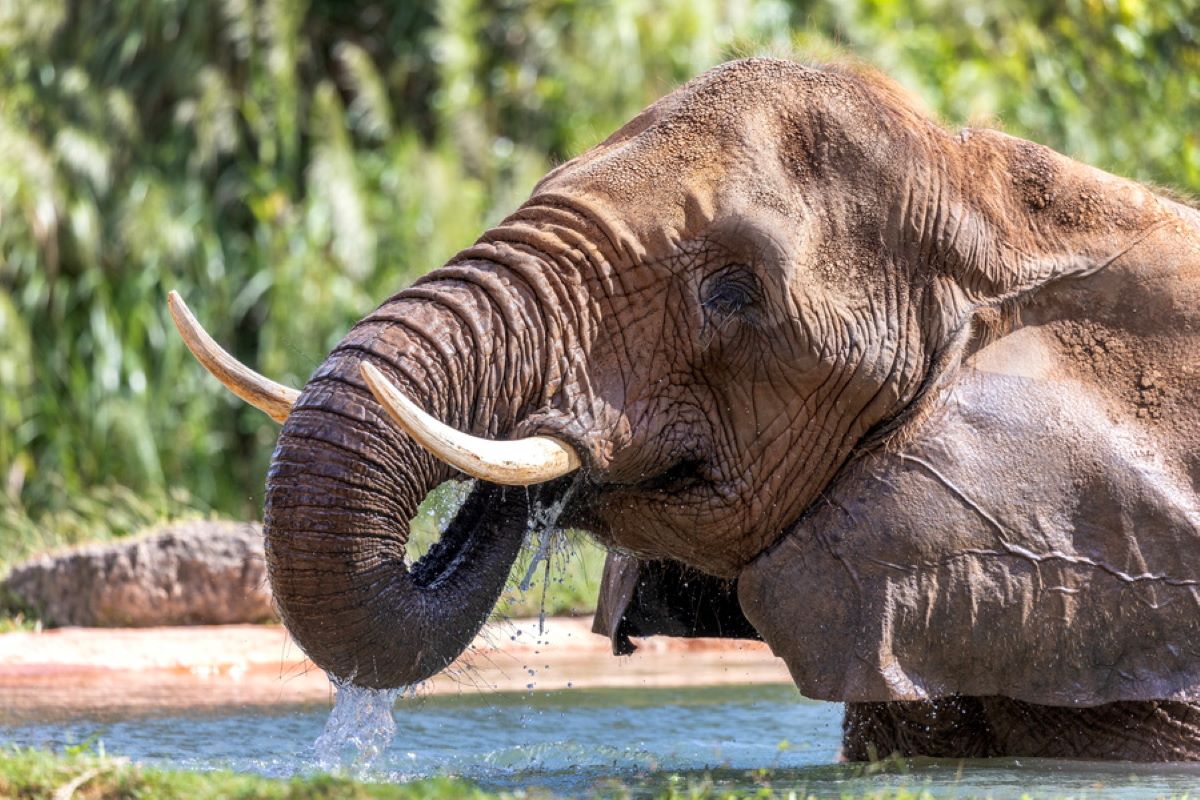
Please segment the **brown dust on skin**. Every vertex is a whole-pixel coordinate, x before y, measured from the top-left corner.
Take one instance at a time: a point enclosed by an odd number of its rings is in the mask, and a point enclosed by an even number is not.
[[[547,197],[585,209],[617,238],[588,279],[600,311],[596,334],[579,365],[572,416],[589,421],[588,437],[609,438],[605,461],[591,464],[596,492],[577,503],[578,520],[612,545],[648,556],[669,556],[716,574],[730,575],[770,543],[812,500],[867,432],[912,401],[929,365],[919,350],[929,334],[919,315],[931,292],[909,279],[923,268],[915,259],[892,254],[884,232],[892,198],[878,192],[881,136],[906,149],[910,109],[882,107],[875,84],[782,62],[754,61],[717,69],[656,104],[599,147],[558,169],[540,184],[529,204]],[[851,135],[837,116],[861,116],[867,123]],[[873,118],[862,111],[873,104],[886,110]],[[682,464],[693,464],[690,474],[672,474]]]
[[[859,71],[752,58],[713,69],[660,100],[599,146],[549,173],[519,210],[446,265],[395,296],[356,327],[315,374],[285,426],[268,481],[267,535],[272,579],[285,619],[317,663],[378,686],[411,680],[461,651],[475,620],[453,620],[449,607],[481,609],[510,566],[518,531],[491,513],[461,539],[464,558],[447,557],[414,579],[402,565],[408,520],[427,491],[450,475],[394,428],[358,379],[358,365],[368,359],[422,407],[461,430],[498,439],[547,432],[575,445],[586,466],[564,522],[583,525],[614,549],[680,561],[714,576],[735,576],[802,518],[857,453],[897,447],[921,433],[921,422],[953,385],[957,365],[991,340],[995,348],[1027,331],[1053,342],[1050,378],[1075,378],[1112,414],[1163,434],[1147,443],[1200,476],[1197,403],[1196,215],[1131,182],[1100,173],[1036,145],[987,130],[951,134],[918,110],[888,80]],[[1124,349],[1106,349],[1104,373],[1093,366],[1099,333]],[[1089,356],[1078,364],[1071,325]],[[1042,456],[1032,453],[1025,473],[1037,474]]]
[[[1200,245],[1179,233],[1189,226],[1190,209],[1180,206],[1171,214],[1170,203],[1138,198],[1159,213],[1149,215],[1127,196],[1095,186],[1076,187],[1051,159],[1051,151],[1026,142],[1016,148],[1019,155],[1011,178],[1030,211],[1034,226],[1060,236],[1105,237],[1115,230],[1130,236],[1130,253],[1114,253],[1112,275],[1098,276],[1088,288],[1057,287],[1046,292],[1047,299],[1070,306],[1047,326],[1058,340],[1065,362],[1074,374],[1095,376],[1142,420],[1161,420],[1165,411],[1189,418],[1189,403],[1178,406],[1179,395],[1194,387],[1194,359],[1179,351],[1193,332],[1196,295],[1195,282]],[[1150,267],[1126,265],[1142,255],[1137,252],[1143,236],[1149,239],[1144,248],[1154,248],[1159,226],[1171,241],[1167,252],[1156,254]],[[1035,309],[1036,319],[1046,318]]]
[[[808,696],[849,701],[847,752],[861,758],[865,747],[930,755],[1035,755],[1162,760],[1197,758],[1200,736],[1189,688],[1195,686],[1196,491],[1200,484],[1200,214],[1133,182],[1099,172],[1029,142],[979,129],[950,135],[906,107],[882,79],[838,72],[810,82],[802,68],[754,64],[725,68],[745,71],[746,107],[808,126],[784,140],[800,143],[782,163],[797,182],[793,192],[751,186],[772,167],[771,147],[740,132],[758,170],[730,188],[740,205],[712,187],[737,170],[737,140],[722,150],[726,170],[700,172],[688,201],[720,223],[733,215],[749,227],[765,217],[766,239],[783,251],[779,297],[791,292],[796,321],[818,330],[842,370],[863,356],[838,345],[831,318],[858,300],[885,317],[882,327],[857,318],[851,342],[896,342],[878,386],[904,387],[902,364],[912,364],[917,390],[898,388],[868,430],[887,429],[891,436],[859,438],[876,446],[862,459],[835,458],[835,473],[784,539],[738,573],[741,606]],[[800,498],[826,478],[811,465],[789,486],[771,484],[770,474],[800,461],[817,407],[790,417],[781,459],[773,459],[762,435],[734,450],[742,476],[760,492]],[[700,549],[719,541],[702,528],[689,547],[659,530],[637,530],[650,502],[621,496],[632,512],[605,508],[614,541],[648,555],[664,552],[719,573]],[[804,114],[775,113],[796,85],[822,87]],[[756,507],[734,494],[746,516],[729,527],[742,542],[757,541]],[[762,98],[755,96],[758,69],[802,75]],[[635,240],[672,242],[695,228],[686,218],[676,234],[651,235],[634,205]],[[838,111],[855,114],[876,149],[847,133]],[[960,395],[956,366],[965,359],[979,388]],[[614,596],[607,631],[619,640],[622,598]],[[850,390],[833,410],[868,416]],[[812,396],[811,386],[789,384],[793,410]],[[909,288],[891,308],[879,304],[894,284]],[[895,333],[913,308],[919,323],[908,335]],[[946,726],[950,706],[975,710]],[[745,426],[757,418],[752,403],[735,417]],[[777,384],[788,382],[786,365],[769,370]],[[621,207],[637,203],[638,192],[624,192]],[[951,695],[945,707],[922,698]],[[623,172],[613,195],[633,177]],[[1087,711],[1055,707],[1097,704]]]
[[[1021,306],[1045,307],[1066,290],[1042,288],[1107,267],[1157,226],[1180,221],[1177,210],[1138,186],[1073,163],[1043,147],[984,130],[953,136],[915,109],[903,92],[878,75],[843,69],[815,70],[787,62],[753,60],[719,67],[658,102],[600,146],[549,174],[530,199],[578,200],[616,240],[588,275],[588,293],[599,306],[595,338],[581,354],[570,412],[591,424],[586,436],[607,439],[604,459],[592,464],[597,493],[577,517],[608,544],[648,557],[670,557],[719,575],[734,575],[809,506],[856,448],[904,441],[960,358],[1021,324]],[[1141,338],[1123,329],[1157,299],[1139,309],[1128,302],[1099,316],[1080,308],[1035,312],[1067,317],[1048,324],[1069,349],[1086,349],[1094,380],[1121,390],[1143,419],[1158,419],[1183,388],[1170,386],[1180,354],[1158,355],[1178,341],[1176,318],[1160,318],[1167,342]],[[714,275],[737,269],[758,292],[741,310],[713,322],[703,293]],[[647,480],[689,460],[698,463],[694,482],[659,485]],[[985,335],[965,337],[975,319]],[[1107,358],[1109,344],[1125,353]]]

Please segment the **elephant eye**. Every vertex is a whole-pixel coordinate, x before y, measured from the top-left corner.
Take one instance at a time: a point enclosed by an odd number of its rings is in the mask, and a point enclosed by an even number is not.
[[[700,293],[701,305],[708,314],[723,317],[729,317],[737,314],[758,303],[760,299],[760,288],[756,278],[745,266],[734,265],[727,266],[708,276],[702,283]]]

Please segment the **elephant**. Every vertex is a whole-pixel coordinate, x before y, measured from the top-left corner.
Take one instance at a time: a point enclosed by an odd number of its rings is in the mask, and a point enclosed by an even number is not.
[[[888,754],[1197,760],[1200,750],[1200,213],[1183,202],[997,130],[944,128],[898,85],[868,68],[750,57],[711,69],[654,103],[600,144],[548,172],[518,209],[443,266],[394,295],[352,327],[300,391],[275,383],[223,353],[174,294],[170,310],[195,356],[236,394],[283,423],[267,477],[264,529],[270,579],[281,617],[309,658],[336,678],[373,689],[414,684],[444,668],[466,647],[490,613],[518,554],[534,506],[562,505],[560,524],[585,530],[610,551],[595,627],[626,653],[640,634],[760,637],[784,660],[803,695],[845,702],[844,754],[853,760]],[[479,479],[438,543],[415,563],[405,563],[409,520],[429,490],[463,473]]]

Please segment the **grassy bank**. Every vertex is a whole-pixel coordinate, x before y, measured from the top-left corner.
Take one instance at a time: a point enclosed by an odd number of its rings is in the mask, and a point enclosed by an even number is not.
[[[361,798],[383,798],[399,800],[423,800],[427,798],[491,798],[504,796],[485,792],[464,781],[440,778],[399,785],[366,784],[331,776],[277,780],[228,772],[200,772],[172,771],[136,766],[119,760],[87,753],[54,754],[34,749],[6,748],[0,751],[0,797],[28,799],[75,797],[93,800],[124,798],[154,798],[160,800],[220,800],[259,798],[275,800],[357,800]]]
[[[443,798],[459,800],[491,800],[495,798],[550,798],[555,796],[537,787],[498,794],[486,791],[466,781],[452,778],[434,778],[402,784],[361,783],[347,778],[324,775],[284,780],[221,771],[205,772],[173,771],[134,765],[121,760],[76,750],[57,755],[41,750],[8,747],[0,749],[0,797],[30,800],[45,798],[79,798],[89,800],[113,800],[129,798],[153,798],[157,800],[246,800],[261,798],[272,800],[365,800],[369,798],[404,800],[433,800]],[[771,776],[765,771],[759,777],[765,784],[752,789],[734,790],[716,789],[702,781],[668,778],[654,796],[663,800],[779,800],[809,797],[803,790],[765,785]],[[842,794],[842,798],[860,797],[875,800],[923,800],[932,796],[927,792],[904,789],[889,789],[862,794]],[[597,790],[596,796],[620,798],[631,794],[618,783]]]

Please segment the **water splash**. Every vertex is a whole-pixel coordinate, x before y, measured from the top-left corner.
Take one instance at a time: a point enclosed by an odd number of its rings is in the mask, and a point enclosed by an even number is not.
[[[419,506],[411,522],[405,557],[406,564],[410,567],[426,553],[432,545],[442,537],[475,487],[477,481],[472,480],[451,480],[444,482],[429,493]]]
[[[329,772],[347,770],[357,777],[364,777],[393,742],[397,729],[392,709],[399,698],[415,693],[416,687],[376,690],[358,686],[350,682],[334,680],[335,702],[323,731],[314,744],[315,763],[318,769]],[[522,591],[528,590],[539,565],[546,565],[539,632],[544,632],[545,592],[549,578],[550,558],[557,552],[567,547],[566,535],[556,524],[577,485],[572,483],[554,502],[545,505],[538,499],[531,501],[527,535],[537,541],[535,551],[520,586]],[[438,534],[443,534],[474,487],[475,481],[445,483],[422,506],[416,518]]]
[[[539,497],[531,501],[527,532],[527,536],[536,540],[536,545],[523,578],[518,585],[519,591],[526,592],[531,586],[534,575],[540,564],[544,567],[539,619],[539,634],[544,633],[546,593],[550,578],[551,557],[556,553],[566,550],[568,546],[565,532],[557,524],[578,484],[577,479],[556,499],[547,505],[543,505]]]
[[[530,504],[530,511],[527,529],[527,536],[536,537],[537,545],[524,577],[518,586],[522,592],[529,589],[534,572],[542,562],[548,562],[549,557],[561,544],[564,538],[563,531],[556,525],[578,484],[576,480],[560,496],[548,505],[543,505],[540,498],[534,498]]]
[[[336,692],[335,703],[323,731],[314,744],[315,761],[319,769],[329,772],[347,769],[357,776],[363,776],[393,741],[396,731],[393,709],[396,699],[408,691],[401,688],[377,690],[354,685],[348,682],[332,681]]]

